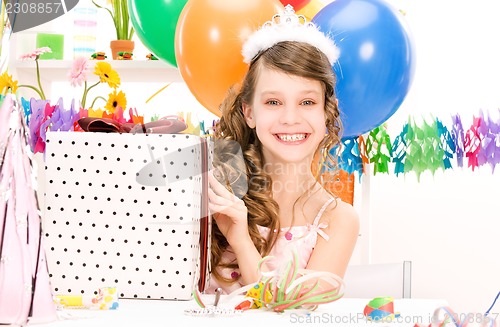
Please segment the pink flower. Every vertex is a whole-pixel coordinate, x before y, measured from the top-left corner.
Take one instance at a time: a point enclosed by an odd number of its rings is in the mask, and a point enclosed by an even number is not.
[[[34,52],[36,55],[40,55],[46,53],[52,53],[52,51],[50,47],[43,47],[41,48],[35,49]]]
[[[19,57],[20,60],[33,59],[38,59],[38,58],[41,54],[48,53],[52,53],[52,50],[48,47],[44,47],[36,49],[33,52],[24,54]]]
[[[78,84],[78,86],[82,86],[85,81],[87,80],[88,64],[88,59],[85,57],[79,57],[74,60],[72,68],[68,75],[70,82],[71,86],[76,87]]]

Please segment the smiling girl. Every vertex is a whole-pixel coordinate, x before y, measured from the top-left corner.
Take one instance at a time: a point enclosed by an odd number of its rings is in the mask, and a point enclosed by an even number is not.
[[[210,175],[209,206],[215,221],[212,240],[212,275],[207,294],[220,287],[226,294],[260,279],[259,263],[265,255],[275,257],[260,268],[265,270],[278,269],[291,258],[294,251],[298,254],[300,268],[330,272],[343,277],[357,240],[359,229],[359,220],[354,208],[326,190],[311,168],[319,166],[329,168],[336,164],[330,150],[341,142],[341,123],[334,90],[335,78],[331,65],[335,62],[338,51],[333,42],[313,26],[294,21],[297,16],[289,12],[269,29],[263,28],[253,34],[245,44],[243,53],[249,69],[239,89],[232,88],[221,106],[222,116],[215,130],[215,139],[237,141],[242,150],[246,176],[248,181],[248,192],[240,198],[234,190],[223,165]]]

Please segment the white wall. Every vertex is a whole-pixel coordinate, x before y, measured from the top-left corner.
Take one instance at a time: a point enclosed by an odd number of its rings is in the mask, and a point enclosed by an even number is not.
[[[500,207],[497,187],[500,183],[498,168],[494,174],[487,166],[472,172],[470,168],[459,169],[453,161],[454,169],[443,172],[439,171],[433,176],[428,172],[423,174],[419,183],[413,173],[398,177],[393,174],[364,177],[365,186],[369,185],[369,195],[362,198],[364,207],[367,211],[362,218],[365,227],[370,225],[369,242],[362,242],[360,246],[370,245],[370,248],[356,249],[363,253],[356,259],[363,262],[380,263],[407,260],[413,261],[413,298],[445,298],[456,312],[485,312],[500,288],[499,238],[500,230]],[[392,5],[404,10],[415,40],[417,55],[417,69],[412,89],[403,105],[388,122],[389,133],[399,133],[408,116],[430,118],[432,114],[440,119],[449,127],[451,114],[460,113],[465,127],[471,123],[472,116],[478,114],[480,109],[497,112],[500,101],[500,18],[500,3],[496,0],[391,0]],[[172,112],[191,109],[203,117],[212,118],[189,93],[185,85],[180,84],[155,98],[157,106],[167,104]],[[131,104],[140,108],[151,93],[162,85],[145,86],[124,84]],[[98,48],[107,46],[110,37],[100,33],[98,37]],[[137,48],[135,56],[141,60],[148,50]],[[67,44],[66,60],[71,58],[71,47]],[[98,24],[110,23],[104,15]],[[52,26],[64,24],[62,18]],[[495,313],[500,310],[498,303]]]
[[[434,175],[426,171],[418,182],[415,173],[397,177],[393,174],[369,176],[370,187],[371,263],[377,263],[409,260],[413,261],[413,297],[447,299],[456,312],[486,312],[500,288],[500,263],[499,259],[500,211],[498,186],[500,182],[499,167],[493,174],[490,167],[485,166],[473,172],[469,167],[459,168],[453,160],[453,170],[439,171]],[[393,137],[400,132],[409,115],[419,118],[440,118],[446,126],[451,127],[451,115],[459,113],[466,129],[472,122],[472,117],[478,115],[480,109],[493,113],[498,117],[500,81],[500,19],[500,2],[493,0],[464,1],[442,0],[392,1],[395,6],[406,11],[406,17],[413,33],[417,52],[417,67],[413,86],[404,104],[388,122],[389,131]],[[495,312],[500,310],[498,303]]]
[[[448,300],[451,307],[458,313],[486,312],[500,289],[500,262],[499,258],[500,212],[498,185],[500,181],[499,166],[493,174],[488,165],[474,171],[467,167],[459,168],[453,160],[453,169],[432,174],[428,171],[422,174],[419,181],[414,173],[403,175],[388,174],[366,175],[356,185],[355,205],[361,215],[361,237],[351,263],[382,263],[409,260],[413,262],[412,296],[418,298],[438,298]],[[387,122],[390,135],[393,139],[401,130],[410,115],[419,122],[437,117],[447,126],[451,128],[451,116],[459,113],[466,130],[481,108],[499,120],[500,97],[500,19],[500,2],[493,0],[466,1],[462,0],[386,0],[393,6],[404,11],[415,42],[417,67],[412,87],[405,101],[400,108]],[[498,304],[492,312],[499,312],[500,308]]]

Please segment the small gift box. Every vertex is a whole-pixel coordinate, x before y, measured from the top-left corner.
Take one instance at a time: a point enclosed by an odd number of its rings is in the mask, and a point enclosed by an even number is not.
[[[211,146],[207,139],[193,135],[181,134],[143,134],[78,132],[48,132],[45,156],[46,171],[45,202],[43,221],[43,232],[46,242],[46,253],[52,288],[55,294],[93,295],[96,289],[111,286],[116,287],[119,298],[176,299],[190,299],[195,288],[203,292],[208,278],[209,219],[207,197],[203,196],[208,186],[206,175],[212,156]]]

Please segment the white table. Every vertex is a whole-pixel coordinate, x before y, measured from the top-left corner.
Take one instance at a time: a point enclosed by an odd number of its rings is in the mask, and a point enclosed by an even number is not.
[[[380,322],[371,322],[364,317],[363,310],[370,299],[355,299],[343,298],[335,302],[321,305],[314,311],[308,311],[300,309],[289,310],[284,313],[277,313],[263,309],[248,310],[233,316],[190,316],[185,314],[184,310],[200,307],[193,301],[139,300],[120,300],[118,309],[105,311],[76,309],[70,310],[66,309],[58,312],[61,317],[61,320],[45,324],[30,324],[30,326],[41,327],[48,327],[107,326],[145,326],[150,327],[171,326],[176,323],[206,327],[211,326],[233,326],[237,327],[246,326],[260,327],[267,326],[296,326],[300,325],[315,326],[374,326],[378,327],[387,326],[409,326],[413,327],[416,323],[429,324],[435,309],[448,305],[446,301],[433,299],[400,299],[394,301],[394,310],[400,313],[400,318],[390,323],[386,321]],[[223,296],[218,307],[225,308],[233,308],[235,303],[239,303],[243,298],[232,299],[226,302]],[[204,300],[207,305],[213,302],[213,299],[205,296]]]

